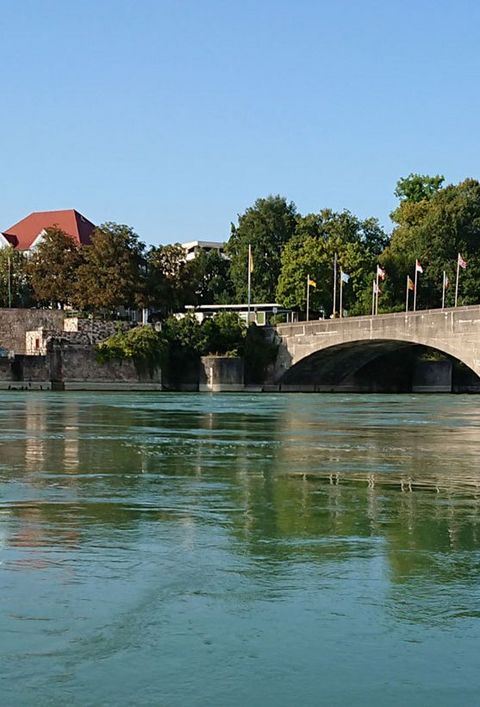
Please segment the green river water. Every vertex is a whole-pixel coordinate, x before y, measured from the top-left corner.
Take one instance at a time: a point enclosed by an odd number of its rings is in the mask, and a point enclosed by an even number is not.
[[[0,402],[0,705],[158,705],[162,707],[271,707],[331,705],[466,706],[480,705],[480,396],[443,396],[116,394],[2,392]]]

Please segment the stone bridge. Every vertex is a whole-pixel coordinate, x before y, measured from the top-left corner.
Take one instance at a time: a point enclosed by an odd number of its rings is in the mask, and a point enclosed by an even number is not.
[[[359,371],[367,366],[375,373],[376,359],[397,352],[404,348],[407,361],[407,348],[426,347],[462,363],[476,375],[480,377],[480,305],[466,307],[419,311],[415,312],[304,322],[277,326],[280,344],[273,375],[273,383],[285,390],[327,390],[346,389]]]

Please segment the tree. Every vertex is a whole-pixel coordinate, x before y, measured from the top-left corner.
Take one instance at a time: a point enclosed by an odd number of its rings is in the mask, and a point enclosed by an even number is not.
[[[192,260],[187,263],[185,278],[189,285],[192,298],[191,304],[199,305],[210,304],[228,304],[234,301],[234,289],[230,274],[230,261],[215,250],[208,252],[202,251]]]
[[[457,257],[459,251],[468,263],[467,270],[462,273],[459,303],[468,304],[478,303],[480,279],[480,182],[468,179],[457,185],[450,185],[437,191],[428,199],[408,204],[403,202],[395,213],[397,225],[392,235],[391,242],[380,259],[388,273],[385,289],[384,306],[400,308],[405,301],[405,282],[408,274],[413,278],[416,258],[424,268],[424,274],[419,276],[417,308],[435,308],[441,305],[443,274],[444,269],[452,286],[455,280]],[[453,305],[454,288],[450,287],[447,293],[447,305]]]
[[[189,297],[188,293],[191,289],[188,285],[186,276],[187,264],[185,258],[185,251],[179,243],[170,245],[152,246],[147,253],[147,293],[149,304],[166,315],[181,310]]]
[[[238,218],[238,226],[232,225],[230,238],[227,244],[227,253],[231,260],[231,276],[235,290],[235,295],[238,301],[245,302],[247,298],[248,254],[248,246],[251,245],[253,258],[252,287],[252,300],[268,302],[274,299],[281,263],[281,253],[283,248],[293,235],[295,231],[297,216],[295,204],[278,195],[259,199]]]
[[[0,307],[26,307],[31,305],[33,295],[30,284],[27,269],[27,259],[23,252],[15,250],[11,247],[0,248]]]
[[[46,228],[44,235],[39,244],[35,249],[28,263],[27,271],[36,301],[40,304],[63,307],[72,303],[75,293],[77,272],[81,259],[79,248],[73,237],[56,227]]]
[[[369,305],[371,290],[371,278],[375,270],[376,257],[386,241],[386,236],[375,219],[369,219],[362,221],[347,211],[336,213],[330,210],[324,210],[317,214],[310,214],[298,220],[296,234],[285,247],[282,256],[282,266],[277,289],[277,300],[285,306],[304,310],[306,299],[306,281],[308,276],[316,282],[316,287],[310,290],[312,312],[322,310],[327,313],[333,310],[333,263],[336,252],[339,266],[349,277],[349,281],[343,285],[343,307],[353,313],[367,313]]]
[[[92,235],[92,245],[82,248],[83,260],[78,269],[75,303],[81,308],[93,311],[115,312],[119,307],[134,307],[143,306],[146,302],[146,265],[144,255],[144,245],[133,230],[129,226],[113,223],[106,223],[96,229]]]
[[[243,353],[247,329],[246,325],[236,312],[230,312],[226,311],[217,313],[213,318],[208,319],[203,323],[202,327],[205,340],[202,353],[207,354],[223,355],[227,354],[242,355]]]
[[[400,178],[397,183],[394,194],[399,198],[401,202],[407,201],[414,202],[418,202],[426,199],[430,199],[441,187],[444,181],[444,175],[429,176],[411,173],[408,177]]]

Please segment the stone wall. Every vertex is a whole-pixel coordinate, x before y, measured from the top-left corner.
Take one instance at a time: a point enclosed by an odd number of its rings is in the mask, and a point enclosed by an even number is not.
[[[54,331],[62,331],[65,313],[60,310],[24,309],[0,309],[0,346],[18,354],[26,354],[26,331],[35,330],[42,328]]]
[[[244,389],[244,363],[241,357],[203,356],[200,363],[199,388],[200,392],[229,392],[240,391]]]
[[[134,383],[140,382],[145,383],[161,383],[161,374],[158,370],[151,376],[146,372],[139,372],[132,360],[113,361],[102,364],[97,361],[95,351],[91,346],[75,345],[59,340],[54,340],[49,347],[48,357],[50,361],[50,377],[53,382],[83,382],[92,383],[96,382],[105,383],[113,382]]]
[[[5,358],[0,358],[0,381],[9,381],[13,380],[12,360]]]
[[[32,382],[50,382],[50,362],[48,356],[36,355],[17,355],[14,364],[15,379],[21,381],[29,383]]]
[[[126,322],[108,321],[92,319],[84,319],[76,317],[69,317],[64,320],[63,331],[69,334],[68,339],[74,341],[75,339],[74,334],[79,334],[77,341],[86,341],[90,343],[97,343],[106,339],[113,335],[119,330],[125,331],[137,325],[130,322]]]

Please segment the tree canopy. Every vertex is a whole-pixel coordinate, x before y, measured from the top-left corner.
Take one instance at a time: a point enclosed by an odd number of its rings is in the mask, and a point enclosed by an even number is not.
[[[35,249],[28,263],[27,269],[30,282],[37,302],[46,305],[63,307],[72,304],[75,298],[75,285],[78,269],[82,260],[82,256],[75,240],[69,235],[57,227],[46,228],[44,235]]]
[[[439,307],[441,302],[443,275],[445,270],[451,284],[455,281],[457,257],[459,252],[468,263],[468,268],[463,274],[459,303],[472,304],[478,301],[480,278],[480,182],[468,179],[457,185],[449,185],[435,192],[429,199],[409,204],[408,213],[404,214],[401,206],[397,215],[398,220],[389,245],[381,256],[381,260],[389,274],[385,287],[384,309],[394,308],[404,302],[406,275],[413,276],[416,258],[421,262],[425,273],[419,277],[418,294],[422,307]],[[453,287],[447,291],[447,305],[453,304]]]
[[[238,225],[232,224],[230,238],[227,245],[227,253],[230,259],[230,271],[237,302],[247,302],[248,248],[251,244],[253,260],[253,270],[251,274],[252,290],[252,300],[259,302],[271,302],[274,298],[281,267],[281,254],[284,247],[295,233],[297,213],[295,204],[278,195],[259,199],[238,218]]]
[[[399,198],[401,202],[405,201],[416,202],[431,198],[441,187],[444,181],[443,175],[430,176],[411,173],[408,177],[400,178],[397,183],[395,191],[395,195]]]
[[[72,307],[87,311],[114,314],[121,308],[150,306],[164,316],[184,310],[186,305],[247,303],[248,245],[253,253],[252,301],[275,301],[304,312],[307,274],[317,285],[310,290],[311,313],[323,310],[327,316],[332,311],[333,261],[336,253],[339,267],[346,275],[343,290],[343,305],[350,315],[370,312],[372,280],[379,262],[387,273],[379,303],[380,311],[395,311],[404,307],[406,276],[414,277],[415,261],[420,260],[425,272],[418,279],[417,308],[441,306],[443,271],[454,285],[458,252],[469,263],[461,278],[458,304],[478,303],[480,285],[480,182],[474,179],[446,185],[442,175],[411,174],[398,180],[395,192],[399,202],[391,215],[394,225],[390,239],[375,218],[360,218],[346,210],[335,212],[328,208],[304,215],[298,212],[294,203],[279,195],[258,199],[239,216],[226,247],[226,257],[215,251],[199,253],[195,259],[187,261],[185,252],[180,244],[151,246],[148,250],[131,227],[114,223],[103,224],[92,234],[92,245],[80,246],[67,234],[55,227],[48,229],[29,258],[7,246],[0,250],[0,305]],[[454,286],[447,290],[446,305],[453,304]]]
[[[77,272],[75,304],[85,310],[112,312],[121,306],[128,307],[143,306],[146,300],[145,272],[146,268],[144,254],[145,246],[130,226],[112,223],[106,223],[96,229],[92,235],[92,244],[82,249],[83,260]]]
[[[377,255],[386,241],[386,236],[375,219],[360,220],[347,211],[336,213],[330,210],[324,210],[317,214],[311,214],[298,219],[295,235],[284,248],[281,261],[281,270],[276,295],[278,302],[287,307],[305,309],[307,275],[317,284],[311,291],[311,309],[329,314],[333,308],[333,264],[336,253],[338,260],[338,278],[341,270],[349,277],[343,288],[343,307],[353,313],[364,313],[368,308],[370,300],[371,275],[374,270]]]

